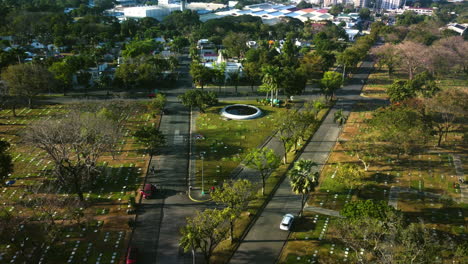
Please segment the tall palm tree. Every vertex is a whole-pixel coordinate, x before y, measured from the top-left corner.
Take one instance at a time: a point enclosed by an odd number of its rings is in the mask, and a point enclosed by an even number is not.
[[[312,168],[317,166],[317,164],[310,160],[305,160],[301,159],[295,163],[293,169],[289,171],[288,176],[290,180],[290,184],[293,192],[301,195],[301,208],[300,215],[302,215],[303,210],[305,203],[306,195],[314,190],[316,185],[317,185],[319,173],[317,172],[312,172]]]
[[[271,66],[270,65],[262,67],[262,75],[263,73],[261,89],[262,88],[266,93],[268,98],[268,93],[271,93],[271,103],[273,106],[273,96],[275,92],[276,94],[276,100],[278,96],[278,92],[280,84],[280,71],[279,67]]]

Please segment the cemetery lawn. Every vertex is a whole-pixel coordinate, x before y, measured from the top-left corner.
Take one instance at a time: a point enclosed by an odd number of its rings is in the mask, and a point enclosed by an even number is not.
[[[144,125],[158,124],[159,117],[155,118],[146,111],[146,107],[140,106],[128,113],[121,113],[127,118],[124,122],[123,137],[117,147],[115,159],[108,153],[100,159],[100,164],[106,166],[97,185],[85,193],[86,205],[81,207],[76,203],[76,195],[67,192],[56,183],[51,173],[53,165],[45,153],[21,142],[20,138],[21,132],[25,130],[28,124],[40,119],[63,115],[68,112],[67,105],[46,105],[31,109],[17,109],[17,117],[12,116],[11,110],[0,110],[0,139],[9,141],[11,145],[10,151],[14,164],[14,171],[9,180],[16,180],[15,185],[8,187],[0,187],[0,217],[10,214],[25,218],[35,216],[26,222],[14,223],[9,227],[11,236],[0,239],[0,254],[2,261],[9,262],[14,258],[16,263],[31,262],[40,263],[119,263],[123,261],[131,230],[128,224],[129,220],[134,219],[134,215],[127,215],[126,211],[129,207],[129,199],[135,196],[147,168],[147,157],[139,152],[141,147],[135,142],[132,136],[134,131]],[[48,239],[34,230],[35,226],[40,226],[50,220],[54,220],[56,228],[48,234]],[[62,206],[54,203],[37,206],[30,205],[36,198],[62,202]]]
[[[395,72],[390,78],[387,71],[385,66],[381,69],[375,68],[373,72],[369,75],[368,79],[365,84],[362,91],[362,95],[366,97],[388,99],[388,97],[386,93],[386,89],[390,87],[394,81],[399,79],[404,80],[408,80],[408,75],[405,71],[397,70]],[[436,80],[436,84],[440,89],[457,88],[466,88],[468,85],[468,81],[465,74],[452,72],[444,75],[442,79]]]
[[[331,177],[337,163],[355,163],[362,166],[356,159],[346,154],[346,149],[338,141],[347,140],[355,136],[364,119],[372,118],[368,105],[357,104],[354,110],[350,115],[341,135],[321,173],[319,187],[308,199],[308,205],[340,211],[345,203],[354,200],[362,200],[371,199],[388,201],[392,185],[406,191],[398,193],[398,207],[410,221],[417,221],[423,220],[426,226],[434,232],[446,232],[456,239],[466,239],[466,222],[468,218],[468,205],[460,202],[460,190],[454,187],[454,183],[459,183],[456,174],[452,154],[460,155],[462,162],[467,160],[467,151],[466,146],[459,145],[461,141],[461,134],[451,134],[446,142],[439,148],[434,147],[435,141],[429,143],[424,151],[410,156],[403,156],[399,161],[394,155],[383,156],[371,164],[363,184],[359,190],[343,190],[338,182]],[[303,219],[299,219],[279,259],[279,263],[310,263],[314,261],[322,263],[353,263],[355,254],[350,248],[346,254],[346,245],[341,244],[336,238],[334,230],[334,218],[310,211],[305,211]],[[464,170],[468,168],[465,161]]]
[[[272,136],[275,132],[274,121],[288,109],[261,105],[255,101],[234,101],[230,102],[222,102],[218,105],[207,109],[205,114],[200,113],[196,120],[196,129],[195,134],[200,134],[205,138],[200,140],[195,140],[196,168],[197,186],[201,186],[201,160],[199,154],[204,151],[204,159],[203,163],[204,175],[205,189],[222,182],[225,179],[229,179],[230,174],[239,164],[250,149],[257,148],[265,141],[268,136]],[[237,103],[246,104],[250,104],[258,107],[263,111],[264,115],[259,118],[251,120],[225,120],[219,113],[222,108],[228,105]]]

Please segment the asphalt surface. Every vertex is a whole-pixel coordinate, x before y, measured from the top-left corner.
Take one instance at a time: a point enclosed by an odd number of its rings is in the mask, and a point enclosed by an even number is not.
[[[288,236],[288,232],[279,229],[279,225],[284,214],[291,213],[297,216],[300,210],[301,204],[301,197],[292,193],[288,178],[286,178],[281,184],[276,192],[246,236],[233,256],[230,263],[254,263],[258,264],[263,263],[268,264],[275,263],[280,255],[282,248],[286,242]],[[331,110],[320,127],[306,146],[299,159],[309,159],[319,164],[318,171],[326,162],[330,152],[334,146],[340,133],[340,127],[333,120],[334,113],[342,108],[346,115],[356,101],[361,99],[360,94],[362,87],[361,79],[367,79],[369,73],[372,67],[372,62],[363,62],[359,74],[355,74],[351,84],[344,86],[337,94],[339,100]]]

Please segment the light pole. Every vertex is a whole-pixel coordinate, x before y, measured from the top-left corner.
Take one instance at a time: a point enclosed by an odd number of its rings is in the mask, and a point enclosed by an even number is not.
[[[204,192],[204,154],[202,151],[200,154],[201,158],[202,168],[201,167],[202,183],[201,193],[202,195],[206,194]]]

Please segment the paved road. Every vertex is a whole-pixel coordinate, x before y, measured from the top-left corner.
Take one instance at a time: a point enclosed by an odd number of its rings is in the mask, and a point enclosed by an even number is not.
[[[279,188],[245,238],[241,243],[238,249],[229,263],[254,263],[258,264],[263,263],[267,264],[275,263],[288,236],[288,232],[279,230],[279,224],[284,214],[289,213],[297,214],[300,210],[300,196],[293,194],[290,189],[289,180],[285,179],[281,184]],[[342,108],[347,115],[350,109],[357,99],[361,99],[359,94],[362,87],[360,79],[367,79],[368,74],[372,66],[372,62],[364,62],[359,74],[355,74],[354,79],[351,84],[347,85],[338,93],[339,101],[329,113],[320,127],[306,146],[300,158],[314,160],[321,168],[326,162],[330,152],[335,144],[340,132],[340,127],[332,121],[334,113]]]
[[[168,103],[165,108],[165,113],[161,118],[160,130],[166,137],[166,147],[162,148],[160,155],[153,157],[149,168],[154,166],[155,172],[147,175],[147,182],[156,184],[160,190],[160,194],[156,199],[144,200],[138,213],[137,227],[132,240],[132,246],[138,247],[140,252],[140,263],[191,263],[191,254],[183,254],[178,245],[180,228],[185,224],[186,217],[194,215],[196,210],[202,210],[204,205],[196,204],[187,198],[186,192],[187,188],[189,121],[189,111],[179,101],[176,96],[183,93],[186,89],[190,89],[191,81],[188,76],[188,70],[182,66],[182,88],[170,90],[167,94]]]

